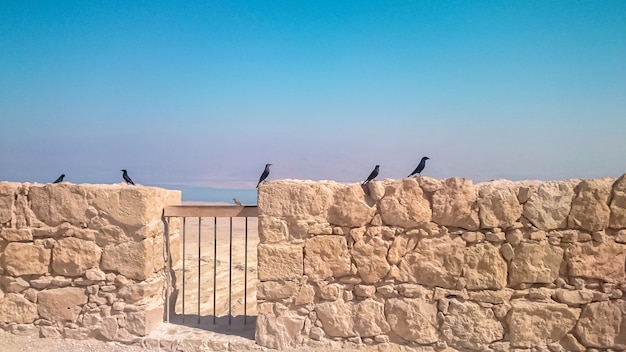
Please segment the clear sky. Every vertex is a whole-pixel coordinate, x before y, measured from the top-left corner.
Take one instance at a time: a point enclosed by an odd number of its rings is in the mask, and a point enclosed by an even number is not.
[[[376,164],[381,164],[380,178],[401,178],[409,174],[425,154],[431,158],[422,174],[438,178],[459,176],[481,181],[498,178],[521,179],[552,179],[618,176],[626,172],[626,1],[293,1],[36,1],[0,0],[0,180],[49,183],[62,173],[73,183],[119,183],[123,167],[140,184],[174,183],[227,187],[254,187],[265,163],[273,163],[270,179],[290,178],[362,181]]]

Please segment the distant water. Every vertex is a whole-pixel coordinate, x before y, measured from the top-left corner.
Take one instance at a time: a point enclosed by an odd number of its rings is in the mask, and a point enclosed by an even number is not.
[[[257,204],[257,189],[236,189],[216,188],[195,186],[175,185],[157,185],[163,188],[182,191],[182,201],[189,201],[212,202],[221,202],[230,204],[234,204],[233,199],[234,198],[238,199],[242,204],[253,205]]]

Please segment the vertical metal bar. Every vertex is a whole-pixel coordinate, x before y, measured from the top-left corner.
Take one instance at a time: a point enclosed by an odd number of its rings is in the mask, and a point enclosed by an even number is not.
[[[246,325],[247,321],[247,274],[248,268],[247,270],[248,256],[248,217],[245,217],[245,231],[244,254],[244,325]]]
[[[233,236],[233,232],[232,217],[230,217],[230,222],[229,227],[230,233],[229,254],[229,300],[228,298],[229,305],[228,309],[229,313],[229,319],[228,317],[229,324],[230,326],[231,322],[232,314],[231,310],[232,304],[231,300],[232,298],[232,250]]]
[[[197,320],[199,326],[201,317],[200,314],[201,303],[200,305],[201,279],[201,217],[198,217],[198,271],[197,304],[197,309],[198,318]]]
[[[170,244],[169,233],[169,218],[165,218],[163,211],[162,219],[164,226],[164,249],[164,253],[162,253],[165,257],[165,277],[166,281],[165,302],[165,321],[169,323],[170,319],[170,301],[171,281],[172,283],[171,274],[171,260],[169,244]]]
[[[217,217],[215,217],[214,220],[214,249],[213,282],[213,324],[216,324],[216,288],[217,256]]]
[[[182,265],[182,318],[183,324],[185,321],[185,298],[186,294],[185,285],[186,280],[185,279],[186,273],[185,269],[186,253],[186,217],[182,217],[182,238],[183,242],[182,247],[182,256],[183,260]]]

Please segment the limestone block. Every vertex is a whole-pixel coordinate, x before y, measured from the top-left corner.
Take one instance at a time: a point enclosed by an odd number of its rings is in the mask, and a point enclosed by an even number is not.
[[[0,239],[3,239],[9,242],[29,241],[33,240],[32,230],[28,228],[19,228],[21,229],[13,228],[0,228]]]
[[[577,193],[571,205],[571,210],[569,214],[568,222],[569,227],[593,231],[603,230],[609,226],[610,209],[608,204],[612,189],[613,179],[595,179],[591,180],[583,180],[576,188]]]
[[[341,295],[343,287],[340,284],[334,283],[321,287],[319,290],[319,297],[325,300],[332,301],[336,301]]]
[[[149,306],[142,307],[141,311],[133,312],[126,312],[126,328],[130,333],[141,336],[144,336],[148,334],[163,322],[164,310],[163,305],[157,302]]]
[[[296,282],[288,281],[283,284],[275,281],[269,281],[265,282],[262,282],[257,285],[257,300],[267,300],[274,301],[294,296],[298,290],[299,286]]]
[[[296,345],[296,338],[299,337],[304,325],[305,318],[300,316],[276,316],[269,314],[259,314],[256,326],[255,339],[258,345],[273,349],[283,350]],[[268,188],[272,187],[262,187],[259,189]]]
[[[138,280],[144,280],[154,272],[155,255],[162,256],[161,252],[157,253],[154,252],[154,240],[149,238],[139,242],[127,242],[116,245],[106,246],[102,254],[101,267],[104,270],[115,271],[131,279]]]
[[[303,247],[299,245],[260,244],[258,246],[258,277],[260,281],[283,280],[291,280],[300,278],[303,274]],[[273,187],[263,187],[263,189],[270,189]]]
[[[98,245],[102,247],[106,247],[107,245],[116,244],[132,241],[132,240],[124,231],[121,227],[114,225],[107,225],[99,228],[95,236],[95,240]]]
[[[86,279],[94,281],[104,281],[106,277],[104,272],[97,268],[94,268],[86,270],[85,275]]]
[[[4,258],[2,267],[11,275],[15,276],[28,275],[36,275],[48,273],[48,268],[50,263],[51,251],[43,246],[31,243],[10,242],[5,248],[3,258]]]
[[[481,184],[478,188],[478,192],[479,196],[477,201],[482,228],[507,228],[513,225],[521,216],[523,208],[518,199],[517,194],[517,186],[512,182],[490,182]]]
[[[437,319],[437,307],[436,302],[418,298],[389,298],[385,304],[385,315],[392,331],[407,341],[413,341],[422,344],[428,344],[438,342],[438,331],[439,325]]]
[[[274,243],[282,241],[289,237],[289,232],[287,222],[276,217],[272,216],[259,216],[258,221],[258,231],[259,239],[260,243]]]
[[[330,277],[336,278],[350,274],[351,264],[350,254],[348,250],[346,240],[344,236],[332,236],[317,236],[306,240],[304,250],[304,273],[309,276],[309,279],[315,281],[324,280]]]
[[[68,237],[57,241],[52,250],[52,270],[57,274],[67,276],[80,276],[84,274],[87,269],[98,267],[102,254],[102,250],[95,242],[87,241],[72,237]]]
[[[0,288],[4,289],[5,292],[14,292],[16,293],[24,291],[30,287],[29,282],[20,277],[15,278],[10,276],[0,276]]]
[[[415,178],[408,178],[393,183],[387,186],[388,190],[386,195],[379,203],[379,211],[384,224],[394,226],[400,226],[406,228],[413,228],[431,221],[432,213],[429,202],[426,198],[422,189]]]
[[[0,224],[6,223],[12,220],[14,207],[15,196],[18,192],[19,188],[21,187],[21,183],[8,182],[0,182]]]
[[[370,223],[376,211],[376,207],[374,202],[366,196],[360,184],[350,184],[348,185],[340,185],[335,188],[333,199],[328,211],[328,222],[333,225],[351,227],[359,227]]]
[[[133,303],[142,302],[150,299],[155,296],[160,296],[163,291],[164,287],[164,279],[161,277],[157,277],[149,279],[149,280],[127,285],[119,289],[119,297],[123,299],[127,303]]]
[[[107,340],[114,341],[119,329],[117,318],[111,316],[103,318],[100,326],[97,330],[100,336]]]
[[[566,304],[552,303],[534,302],[523,300],[511,300],[512,307],[507,319],[509,330],[511,346],[516,347],[528,348],[539,345],[544,345],[559,341],[575,326],[580,314],[581,310],[577,308],[569,308]]]
[[[390,181],[386,180],[382,181],[372,180],[373,181],[367,183],[366,187],[369,192],[369,196],[375,201],[379,201],[380,200],[384,197],[386,189],[386,185]]]
[[[20,294],[12,293],[7,293],[4,297],[0,297],[0,322],[5,323],[27,324],[32,323],[38,318],[37,305],[33,303]]]
[[[411,283],[417,283],[431,287],[436,286],[447,288],[455,288],[458,279],[462,271],[464,263],[465,242],[460,236],[446,236],[430,238],[425,238],[419,241],[413,252],[404,256],[399,266],[399,276],[401,281]]]
[[[386,258],[389,244],[379,237],[374,237],[366,236],[360,241],[355,243],[351,251],[352,258],[356,266],[358,275],[362,278],[365,283],[375,283],[385,277],[391,268]]]
[[[496,291],[492,290],[474,291],[468,291],[469,300],[493,304],[503,304],[509,302],[513,293],[513,290],[504,288],[506,289]]]
[[[570,277],[574,276],[588,278],[595,278],[610,282],[622,282],[625,278],[626,246],[612,242],[596,243],[590,242],[580,243],[580,242],[568,247],[566,254],[566,258]]]
[[[299,305],[303,305],[313,303],[315,298],[315,290],[313,286],[305,284],[301,286],[295,298],[294,303],[294,304]]]
[[[337,183],[328,181],[324,182],[284,180],[274,181],[258,189],[258,203],[259,215],[273,216],[281,218],[285,218],[308,219],[312,218],[319,219],[326,219],[329,208],[333,201],[333,188],[337,186]]]
[[[442,336],[449,346],[463,350],[469,349],[474,350],[486,350],[487,345],[504,337],[504,329],[502,325],[495,317],[493,311],[489,308],[484,308],[477,304],[469,301],[462,302],[452,299],[449,305],[447,314],[444,316],[441,331]]]
[[[610,212],[609,227],[614,228],[626,228],[626,173],[616,180],[613,187],[612,199],[610,205]]]
[[[509,271],[509,285],[514,286],[524,283],[551,283],[555,281],[559,275],[560,266],[563,260],[563,249],[551,245],[546,242],[538,243],[522,243],[515,248],[515,255],[510,264]]]
[[[389,263],[393,265],[398,265],[402,259],[406,254],[414,249],[417,243],[417,236],[410,236],[406,234],[401,234],[394,237],[393,241],[390,246],[387,256]]]
[[[362,297],[367,298],[372,297],[374,296],[376,291],[376,287],[372,285],[360,285],[360,284],[354,286],[354,294],[358,297]]]
[[[574,190],[580,181],[578,180],[567,180],[565,181],[556,181],[546,182],[540,185],[537,190],[524,205],[523,210],[523,215],[528,220],[536,227],[545,231],[567,227],[567,220],[575,194]]]
[[[439,225],[459,227],[468,230],[479,230],[480,224],[477,202],[477,191],[471,180],[460,178],[450,178],[443,181],[439,190],[434,193],[432,197],[432,220]]]
[[[423,286],[414,284],[400,284],[396,286],[400,295],[410,298],[419,298],[432,299],[433,295],[433,290],[427,288]]]
[[[564,351],[573,352],[585,352],[586,350],[585,346],[579,343],[575,336],[571,334],[567,334],[560,342],[560,345],[566,350]]]
[[[352,318],[354,321],[354,327],[356,332],[362,337],[370,337],[386,333],[390,331],[390,326],[385,319],[384,304],[381,302],[376,301],[372,299],[367,299],[354,305],[354,315]]]
[[[351,337],[356,335],[354,324],[353,313],[354,308],[352,303],[339,300],[331,302],[325,302],[317,304],[315,310],[324,330],[328,336],[335,337]]]
[[[84,288],[69,287],[59,288],[46,290],[39,292],[37,302],[37,307],[39,314],[42,318],[57,322],[65,321],[76,322],[77,319],[83,305],[87,303],[88,297]]]
[[[489,244],[477,244],[466,249],[465,254],[465,266],[463,270],[463,276],[466,280],[466,288],[470,290],[483,289],[492,289],[499,290],[504,288],[507,283],[507,264],[500,254],[498,248]]]
[[[610,348],[617,344],[626,345],[626,302],[622,300],[611,301],[595,302],[586,305],[581,314],[575,329],[576,334],[584,346],[588,347],[603,348]]]
[[[73,224],[87,223],[89,220],[85,214],[89,205],[86,197],[87,189],[84,185],[75,185],[67,183],[59,183],[61,184],[31,185],[29,192],[29,197],[31,204],[31,208],[38,219],[50,226],[56,226],[66,222]]]
[[[555,300],[562,303],[572,306],[577,306],[589,303],[593,301],[593,291],[589,290],[570,290],[558,288],[555,293]]]

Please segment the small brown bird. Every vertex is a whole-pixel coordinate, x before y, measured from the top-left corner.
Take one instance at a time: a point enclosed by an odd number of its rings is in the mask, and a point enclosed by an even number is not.
[[[238,206],[242,206],[242,203],[235,198],[233,198],[234,203]]]

